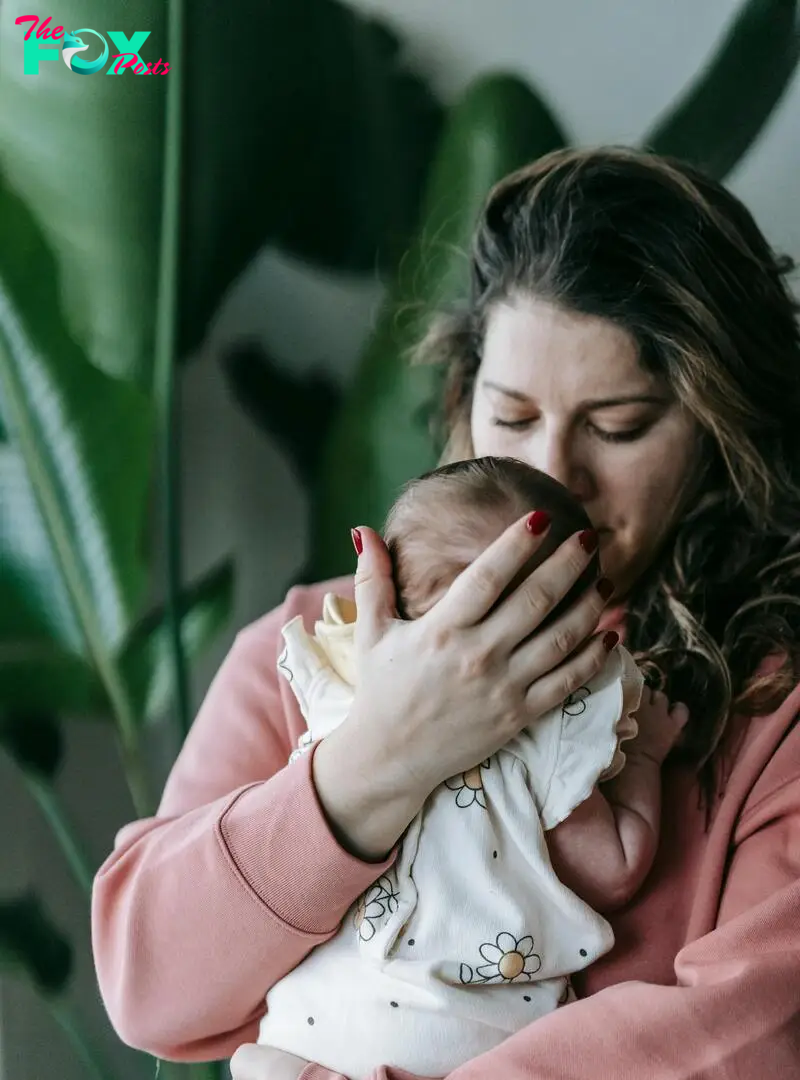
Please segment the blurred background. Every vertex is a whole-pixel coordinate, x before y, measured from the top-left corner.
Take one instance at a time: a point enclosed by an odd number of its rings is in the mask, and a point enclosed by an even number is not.
[[[123,824],[151,809],[192,715],[237,631],[279,602],[290,584],[351,570],[350,524],[378,524],[397,484],[435,462],[438,436],[430,423],[438,373],[406,370],[403,354],[433,304],[457,299],[463,287],[464,246],[487,187],[511,169],[563,143],[645,145],[692,159],[722,178],[746,202],[775,248],[800,260],[800,103],[798,5],[794,0],[388,0],[234,0],[192,9],[160,0],[68,2],[41,9],[7,0],[0,7],[0,947],[0,1080],[137,1080],[155,1075],[155,1062],[118,1044],[98,1000],[89,947],[87,884]],[[60,63],[41,62],[39,74],[23,74],[24,16],[33,12],[56,25],[149,31],[141,59],[171,63],[166,77],[77,78]],[[214,1071],[163,1069],[162,1077],[212,1077]]]

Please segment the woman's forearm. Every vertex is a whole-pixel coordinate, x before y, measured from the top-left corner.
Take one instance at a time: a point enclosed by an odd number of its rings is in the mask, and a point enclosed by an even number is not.
[[[239,1044],[255,1038],[267,990],[336,930],[349,906],[383,869],[356,859],[337,844],[320,808],[307,761],[298,761],[269,779],[175,818],[157,818],[130,826],[97,875],[93,895],[93,944],[100,989],[114,1027],[125,1042],[154,1054],[180,1061],[229,1057]]]
[[[367,861],[385,860],[423,804],[428,793],[399,771],[380,747],[373,747],[361,736],[357,726],[348,722],[320,742],[314,753],[313,778],[318,798],[333,833],[340,845],[357,858]]]

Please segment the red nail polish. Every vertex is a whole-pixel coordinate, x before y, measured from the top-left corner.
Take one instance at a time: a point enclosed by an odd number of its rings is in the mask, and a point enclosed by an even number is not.
[[[601,597],[604,601],[608,601],[614,592],[614,585],[609,579],[604,577],[599,579],[596,583],[596,588]]]
[[[546,511],[538,510],[530,514],[526,522],[526,526],[529,532],[536,536],[542,535],[550,525],[550,516]]]
[[[363,543],[360,530],[356,528],[351,528],[351,535],[354,547],[358,556],[362,555],[363,547]]]
[[[593,554],[598,545],[598,537],[597,532],[593,529],[585,529],[579,535],[579,541],[582,547],[587,554]]]
[[[603,637],[602,642],[603,646],[607,652],[611,652],[615,648],[619,641],[619,634],[614,631],[607,631]]]

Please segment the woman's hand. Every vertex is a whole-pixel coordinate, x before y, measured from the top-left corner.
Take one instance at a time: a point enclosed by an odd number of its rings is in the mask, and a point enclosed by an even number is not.
[[[470,769],[502,747],[525,726],[549,710],[599,671],[617,640],[616,634],[593,634],[605,602],[600,592],[592,586],[556,621],[534,633],[586,569],[596,546],[596,534],[587,532],[570,537],[495,608],[496,602],[540,546],[550,522],[540,511],[514,523],[457,578],[444,597],[419,619],[408,623],[397,618],[389,555],[377,534],[365,528],[358,530],[363,544],[356,575],[358,684],[353,708],[346,722],[319,745],[314,757],[314,777],[320,800],[342,843],[364,858],[379,858],[393,846],[432,790],[446,779]]]
[[[249,1044],[239,1047],[230,1062],[232,1080],[298,1080],[309,1062],[291,1054],[265,1046]]]

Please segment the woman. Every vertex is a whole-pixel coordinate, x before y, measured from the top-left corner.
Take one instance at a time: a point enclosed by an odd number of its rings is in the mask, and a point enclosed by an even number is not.
[[[303,725],[275,671],[280,627],[298,612],[313,621],[325,590],[345,591],[347,581],[292,591],[282,607],[242,632],[213,684],[170,779],[157,818],[127,826],[96,879],[92,914],[96,963],[106,1006],[122,1039],[156,1054],[188,1060],[227,1056],[254,1039],[266,990],[334,931],[355,899],[388,866],[403,830],[438,782],[476,765],[600,668],[612,626],[691,711],[684,750],[665,765],[661,844],[655,867],[637,898],[612,920],[617,944],[578,984],[579,998],[451,1074],[452,1080],[635,1077],[756,1080],[800,1076],[800,732],[794,722],[800,703],[800,333],[784,272],[745,208],[721,187],[681,164],[627,150],[558,151],[501,183],[489,199],[473,245],[471,302],[465,312],[436,325],[423,351],[450,366],[447,406],[451,457],[497,454],[518,456],[562,481],[582,500],[595,527],[603,566],[620,603],[610,612],[592,589],[555,623],[535,632],[592,558],[576,536],[569,539],[500,605],[493,602],[540,541],[522,520],[468,568],[441,602],[413,624],[397,621],[387,553],[376,533],[357,528],[360,679],[355,709],[343,726],[289,768],[282,767]],[[247,1046],[233,1060],[236,1080],[325,1080],[327,1071],[269,1050]],[[571,874],[554,841],[550,855],[564,880]],[[400,1080],[397,1070],[376,1063],[375,1080]]]

